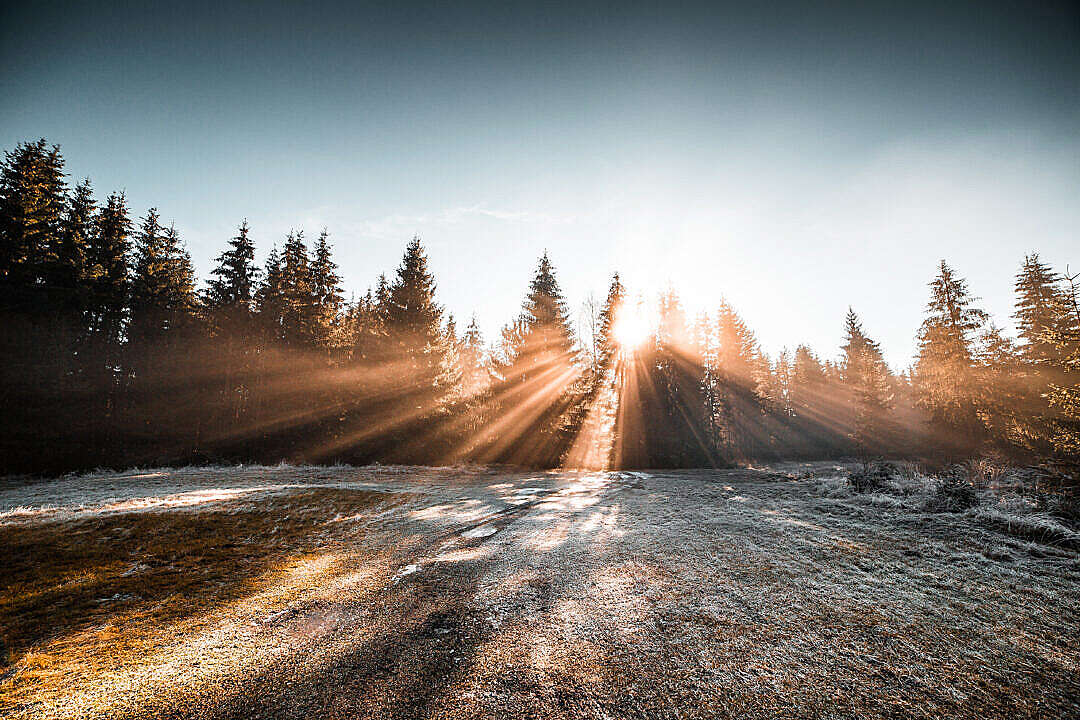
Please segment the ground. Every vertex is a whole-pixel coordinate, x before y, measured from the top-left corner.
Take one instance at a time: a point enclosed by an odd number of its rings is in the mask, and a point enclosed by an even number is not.
[[[0,667],[0,718],[303,718],[940,717],[971,718],[1080,717],[1080,557],[1074,544],[1015,537],[1001,513],[933,513],[903,499],[847,491],[840,468],[819,464],[758,469],[634,473],[522,472],[480,468],[276,467],[170,469],[0,483],[0,544],[6,557],[0,581],[0,624],[6,657]]]

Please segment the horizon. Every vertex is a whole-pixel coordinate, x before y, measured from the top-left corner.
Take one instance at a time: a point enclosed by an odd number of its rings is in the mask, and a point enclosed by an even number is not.
[[[43,136],[62,147],[73,181],[89,176],[99,196],[124,189],[137,217],[155,205],[189,245],[200,281],[244,217],[249,220],[261,259],[293,229],[329,230],[347,293],[363,294],[381,272],[392,273],[409,238],[420,235],[439,283],[438,299],[463,327],[474,313],[489,343],[517,313],[538,256],[549,251],[574,318],[589,293],[601,299],[613,271],[648,298],[674,285],[690,315],[714,311],[723,297],[741,313],[770,356],[805,343],[826,360],[838,357],[847,306],[854,308],[896,372],[909,367],[935,266],[943,258],[961,274],[997,324],[1014,335],[1012,277],[1030,251],[1063,272],[1080,233],[1080,143],[1080,37],[1075,9],[1066,3],[1028,11],[1012,4],[860,8],[837,6],[813,16],[782,2],[757,10],[692,5],[673,15],[642,5],[520,12],[479,4],[455,10],[324,7],[325,15],[273,6],[254,19],[235,6],[159,12],[135,8],[5,8],[5,107],[0,110],[0,140],[5,148]],[[42,56],[46,28],[57,38],[59,51]],[[131,42],[107,43],[103,30],[112,29]],[[228,38],[242,27],[245,40],[235,48]]]

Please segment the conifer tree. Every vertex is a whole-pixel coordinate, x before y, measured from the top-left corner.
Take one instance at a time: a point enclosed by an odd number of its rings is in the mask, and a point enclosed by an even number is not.
[[[97,440],[99,444],[106,441],[105,436],[117,431],[115,424],[128,293],[128,270],[127,259],[130,248],[131,223],[123,194],[112,193],[94,218],[86,247],[82,286],[84,295],[84,327],[88,335],[80,351],[81,366],[102,406],[103,419],[99,426],[102,432]]]
[[[275,244],[268,255],[262,277],[255,294],[255,303],[258,320],[269,343],[279,343],[283,340],[282,331],[283,317],[285,304],[283,268],[281,254]]]
[[[792,356],[785,347],[780,353],[770,369],[769,395],[772,402],[780,411],[784,415],[790,415],[793,411],[790,392],[793,375],[793,363]]]
[[[453,393],[455,400],[460,399],[459,394],[463,378],[463,370],[461,362],[461,352],[463,341],[458,335],[456,321],[452,314],[448,314],[442,340],[443,349],[441,370],[437,383],[441,386],[447,388]]]
[[[791,374],[791,388],[790,393],[792,406],[797,415],[822,406],[825,387],[827,380],[824,367],[817,357],[807,345],[799,345],[796,349],[794,356]]]
[[[540,259],[519,319],[508,336],[509,343],[505,344],[502,364],[508,368],[512,366],[518,382],[525,382],[537,372],[545,372],[553,363],[568,366],[574,359],[574,335],[568,317],[565,300],[554,273],[554,269],[546,252]]]
[[[151,208],[143,219],[135,241],[135,257],[132,269],[131,290],[131,314],[129,335],[133,344],[148,343],[167,328],[169,267],[169,258],[165,243],[164,231],[157,208]]]
[[[1057,306],[1059,314],[1049,335],[1056,360],[1057,371],[1048,388],[1048,402],[1053,413],[1049,420],[1051,441],[1054,451],[1074,464],[1080,462],[1080,289],[1077,285],[1078,275],[1067,275],[1064,279],[1066,285]]]
[[[445,362],[446,344],[442,326],[442,309],[435,301],[435,280],[428,268],[427,256],[418,237],[414,237],[407,247],[393,283],[389,288],[381,287],[376,295],[387,293],[383,322],[388,342],[402,363],[400,380],[415,391],[432,394],[431,402],[436,394],[449,391],[440,380]]]
[[[626,301],[626,290],[620,280],[618,272],[613,274],[609,289],[600,313],[600,323],[598,343],[599,347],[599,362],[600,370],[598,374],[602,377],[612,363],[616,350],[616,344],[613,335],[618,316]]]
[[[121,193],[112,193],[95,218],[95,232],[91,234],[86,253],[86,274],[88,324],[92,333],[98,340],[102,356],[96,360],[111,368],[118,368],[128,296],[128,255],[130,251],[131,222],[125,196]]]
[[[658,309],[659,316],[652,357],[648,361],[649,384],[655,392],[656,405],[646,410],[647,453],[649,465],[679,467],[709,465],[714,461],[714,452],[709,439],[709,421],[705,416],[707,404],[704,394],[705,372],[701,357],[694,352],[682,304],[672,288],[661,294]]]
[[[1014,317],[1017,322],[1018,335],[1024,343],[1021,349],[1024,357],[1029,363],[1044,364],[1052,362],[1055,358],[1055,351],[1050,336],[1060,314],[1061,294],[1059,287],[1061,276],[1040,260],[1036,252],[1026,256],[1020,271],[1016,277],[1015,291],[1017,296]]]
[[[462,339],[459,351],[459,360],[461,368],[461,391],[463,396],[468,399],[479,395],[487,389],[490,380],[486,361],[482,334],[474,316],[471,320]]]
[[[338,265],[332,260],[332,249],[328,240],[328,232],[324,229],[320,235],[316,244],[311,266],[312,286],[314,298],[314,339],[317,346],[329,350],[342,342],[343,338],[336,338],[343,301],[340,277],[337,273]]]
[[[64,162],[58,146],[49,147],[43,138],[36,142],[19,144],[13,151],[6,152],[0,171],[0,282],[9,287],[27,289],[47,279],[49,267],[54,266],[61,247],[66,191],[63,168]],[[25,296],[15,297],[10,289],[4,298],[32,305],[38,301]]]
[[[82,286],[87,274],[87,254],[96,230],[94,226],[97,209],[90,181],[86,179],[75,187],[71,196],[68,200],[56,251],[53,255],[46,282],[63,293],[62,301],[67,312],[81,314],[86,301]]]
[[[499,380],[495,388],[499,416],[514,418],[514,437],[530,439],[515,449],[512,437],[496,438],[496,459],[554,465],[568,448],[573,436],[573,424],[580,416],[574,404],[584,399],[584,394],[574,388],[581,373],[576,363],[574,335],[568,317],[565,300],[546,251],[539,261],[519,318],[503,329],[501,348],[494,370]]]
[[[852,438],[861,452],[868,452],[873,448],[879,448],[887,411],[893,407],[894,398],[891,386],[891,377],[878,345],[865,334],[858,317],[850,307],[845,320],[845,343],[843,347],[844,355],[841,367],[842,377],[852,405]]]
[[[716,343],[714,376],[716,389],[716,426],[727,456],[740,455],[749,456],[758,451],[762,433],[757,432],[763,404],[762,389],[762,374],[763,358],[755,336],[732,306],[723,301],[717,312],[715,326]]]
[[[353,340],[352,357],[354,362],[376,367],[384,364],[389,356],[389,345],[386,338],[386,319],[390,301],[390,286],[385,274],[380,274],[374,293],[370,288],[358,304],[356,313],[357,317]]]
[[[754,370],[760,351],[753,333],[734,309],[727,302],[722,302],[718,311],[716,323],[717,341],[717,361],[727,383],[733,383],[748,387],[754,387]]]
[[[297,349],[312,347],[315,336],[315,319],[316,301],[309,257],[302,230],[290,233],[286,240],[282,256],[280,277],[282,306],[281,323],[282,339],[286,346]]]
[[[977,391],[972,379],[973,345],[976,334],[988,320],[987,314],[975,306],[975,299],[970,295],[966,283],[942,259],[937,277],[930,283],[931,298],[927,306],[928,315],[922,325],[919,335],[919,354],[915,369],[916,382],[920,404],[930,412],[932,418],[957,430],[963,442],[975,443],[980,433],[977,415]]]
[[[218,374],[217,400],[220,414],[217,422],[236,424],[247,412],[257,375],[255,365],[259,350],[256,334],[255,307],[259,272],[254,261],[254,244],[250,237],[248,225],[245,219],[239,227],[238,234],[229,241],[228,248],[219,255],[204,293],[202,302],[210,334],[214,339],[215,351],[221,362]]]
[[[991,439],[1007,450],[1010,445],[1018,445],[1040,452],[1049,446],[1045,443],[1046,429],[1044,419],[1046,414],[1045,383],[1038,382],[1041,388],[1037,397],[1031,391],[1033,378],[1024,377],[1022,351],[993,324],[989,324],[975,342],[973,376],[977,385],[978,417]]]
[[[243,337],[250,333],[259,272],[254,262],[254,244],[249,235],[249,226],[245,219],[238,229],[238,234],[229,241],[229,248],[221,253],[216,260],[217,265],[211,272],[212,277],[205,290],[203,303],[213,332],[222,332]]]
[[[702,397],[705,408],[705,424],[709,445],[715,453],[719,453],[721,442],[719,420],[721,411],[717,367],[717,346],[715,330],[707,312],[702,312],[695,321],[691,342],[694,355],[702,367]]]
[[[7,454],[5,445],[23,453],[23,445],[36,447],[38,442],[52,443],[51,452],[60,448],[47,430],[65,427],[70,409],[71,372],[78,329],[72,323],[74,294],[72,284],[54,285],[63,245],[66,198],[63,163],[58,146],[49,147],[44,139],[34,143],[23,143],[5,155],[0,167],[0,409],[0,454]]]
[[[186,451],[191,450],[200,433],[202,415],[197,413],[193,417],[184,410],[193,404],[201,406],[204,400],[196,390],[202,386],[191,378],[198,354],[192,352],[196,337],[197,300],[190,256],[182,245],[174,224],[163,228],[157,208],[150,208],[136,236],[131,285],[129,340],[125,348],[125,370],[127,376],[125,409],[134,426],[140,428],[139,435],[154,445],[167,438]]]

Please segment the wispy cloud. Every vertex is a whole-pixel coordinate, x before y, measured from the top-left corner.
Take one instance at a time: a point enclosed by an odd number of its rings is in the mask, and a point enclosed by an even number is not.
[[[333,223],[341,233],[356,237],[380,240],[402,240],[405,236],[441,227],[457,225],[478,219],[489,219],[510,224],[535,225],[568,225],[577,219],[573,216],[560,216],[523,210],[515,210],[490,207],[482,202],[472,205],[456,206],[429,213],[413,214],[391,214],[375,218],[359,219],[344,218]],[[313,217],[323,217],[322,213],[309,213]]]

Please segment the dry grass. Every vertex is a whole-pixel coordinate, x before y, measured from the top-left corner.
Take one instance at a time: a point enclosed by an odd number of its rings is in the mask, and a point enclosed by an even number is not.
[[[283,496],[272,496],[257,505],[229,501],[195,511],[122,513],[60,523],[11,524],[0,526],[0,544],[11,552],[0,588],[0,625],[3,629],[7,665],[15,666],[23,682],[34,683],[34,674],[49,676],[72,659],[64,648],[79,654],[80,646],[72,638],[107,646],[113,658],[127,657],[152,645],[156,628],[177,623],[255,593],[273,576],[327,546],[338,532],[327,524],[333,517],[354,515],[388,500],[387,494],[367,491],[314,489]]]
[[[1080,555],[1074,549],[1018,535],[978,508],[964,513],[927,513],[923,501],[932,487],[913,475],[869,494],[855,494],[835,468],[645,474],[511,473],[479,469],[276,469],[208,474],[171,471],[131,490],[124,480],[75,513],[83,492],[78,482],[37,490],[36,501],[70,509],[45,516],[31,510],[0,527],[1,539],[16,543],[21,554],[0,606],[15,657],[0,690],[0,716],[27,718],[199,717],[203,718],[776,717],[1034,718],[1079,716]],[[176,489],[266,487],[288,488],[200,504],[162,507],[139,499],[176,497]],[[1038,523],[1038,510],[1015,499],[995,511]],[[386,490],[307,486],[355,483],[359,477]]]

